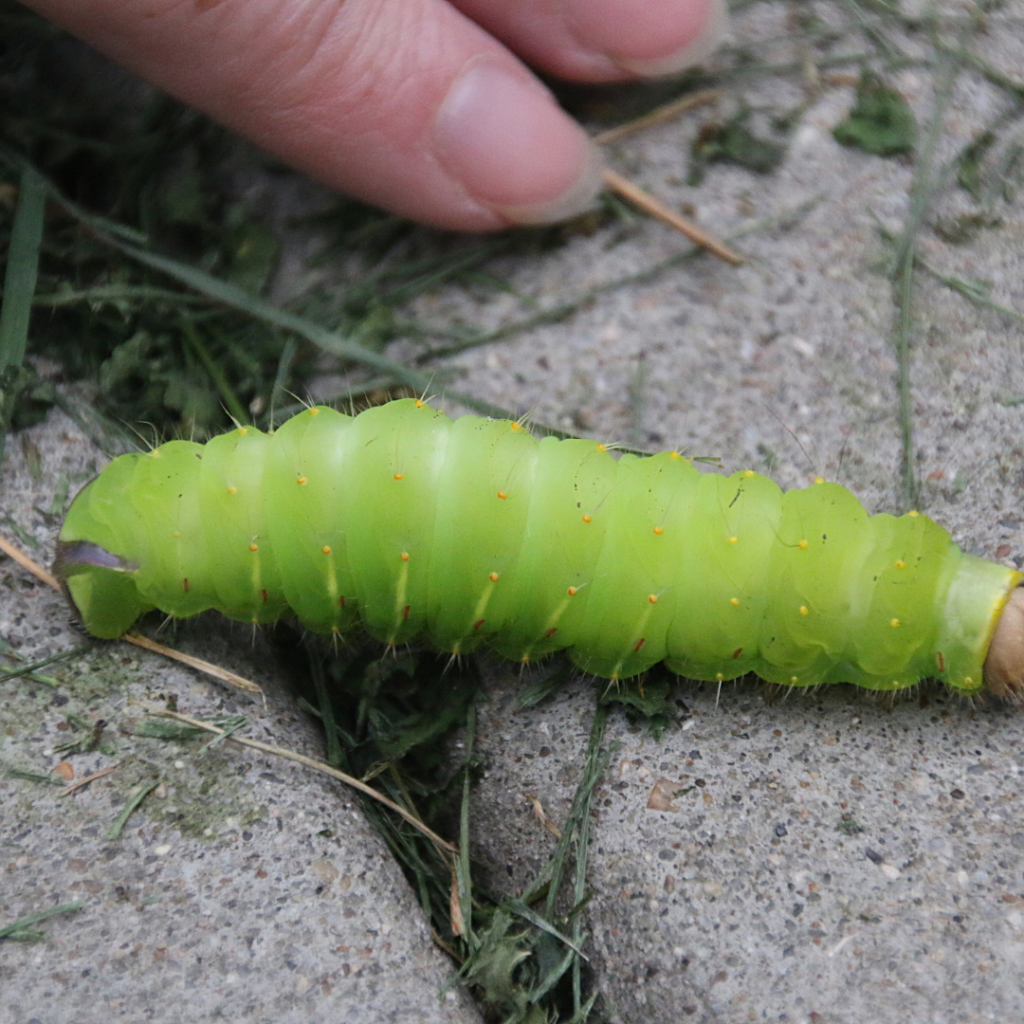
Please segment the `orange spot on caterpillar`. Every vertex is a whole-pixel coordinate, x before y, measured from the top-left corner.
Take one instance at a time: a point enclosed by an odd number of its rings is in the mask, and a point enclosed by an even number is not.
[[[299,476],[297,479],[297,485],[304,485],[308,482],[307,477],[303,476]]]
[[[803,539],[798,542],[798,548],[801,550],[807,550],[809,547],[809,542],[805,539]]]
[[[744,648],[740,647],[733,652],[732,657],[734,660],[739,658]]]
[[[739,599],[735,597],[733,597],[730,601],[731,605],[735,607],[738,607],[740,603]]]
[[[520,431],[522,428],[520,423],[516,422],[511,422],[510,426],[513,431]]]
[[[936,661],[938,668],[940,672],[945,672],[946,670],[945,662],[943,654],[940,652],[936,652]]]
[[[893,628],[898,628],[902,625],[899,619],[894,617],[890,622],[890,626]]]
[[[325,545],[321,547],[321,551],[324,555],[328,555],[332,554],[332,549],[329,545]]]
[[[596,447],[598,452],[605,453],[607,452],[607,446],[602,443],[598,443]]]
[[[548,639],[552,636],[557,632],[557,627],[551,627],[544,634],[546,639]]]
[[[237,488],[234,486],[229,486],[227,489],[227,493],[230,494],[234,494],[237,492]]]
[[[656,604],[658,600],[657,595],[651,594],[648,598],[649,603]]]
[[[182,580],[183,585],[183,589],[186,594],[189,593],[189,581],[187,577]]]
[[[477,631],[484,623],[486,619],[479,619],[473,626],[473,631]]]
[[[410,557],[409,553],[403,551],[400,556],[402,561],[407,562],[409,561]]]
[[[400,481],[404,479],[404,473],[396,473],[392,475],[395,481]]]
[[[578,588],[574,587],[575,586],[570,586],[567,592],[569,596],[574,596],[578,592]]]
[[[497,582],[499,578],[499,574],[497,572],[493,572],[489,574],[489,578],[491,582]]]
[[[588,514],[584,514],[582,517],[584,523],[590,523],[592,520],[592,516]]]
[[[258,552],[259,548],[255,543],[250,543],[248,547],[249,547],[250,552]]]
[[[633,649],[634,653],[638,652],[641,648],[645,642],[645,638],[640,638],[635,644]]]
[[[261,589],[261,594],[262,600],[265,604],[268,600],[268,593],[266,589]]]
[[[427,405],[423,400],[417,399],[415,401],[415,408],[423,408]]]
[[[403,620],[408,620],[411,610],[411,605],[406,605],[403,610]]]
[[[655,526],[653,529],[654,534],[659,536],[663,534],[663,527],[659,526]]]
[[[507,499],[507,492],[503,491],[497,491],[497,497],[502,500]]]

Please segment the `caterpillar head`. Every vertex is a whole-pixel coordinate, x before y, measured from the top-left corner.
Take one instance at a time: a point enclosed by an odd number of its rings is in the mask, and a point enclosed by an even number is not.
[[[1024,587],[1018,587],[1010,595],[994,633],[984,665],[986,689],[997,696],[1018,701],[1024,699]]]

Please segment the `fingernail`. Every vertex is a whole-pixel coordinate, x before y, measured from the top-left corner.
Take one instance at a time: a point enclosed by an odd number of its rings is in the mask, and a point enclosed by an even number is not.
[[[540,83],[489,58],[482,58],[470,63],[453,83],[436,117],[433,136],[435,153],[442,166],[459,181],[474,200],[516,223],[550,223],[578,214],[590,206],[600,190],[601,161],[581,127],[563,112]]]
[[[701,63],[718,47],[727,27],[726,0],[566,0],[564,14],[581,44],[606,56],[622,69],[644,77],[654,77],[672,74]]]

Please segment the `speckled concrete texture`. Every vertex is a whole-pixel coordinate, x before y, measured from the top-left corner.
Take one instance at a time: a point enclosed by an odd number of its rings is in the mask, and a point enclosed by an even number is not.
[[[991,703],[971,706],[927,685],[892,709],[843,686],[769,703],[754,683],[715,691],[679,684],[680,722],[657,740],[613,712],[606,741],[621,743],[596,798],[587,952],[610,1019],[619,1022],[954,1024],[1024,1019],[1024,808],[1018,791],[1023,712]],[[899,508],[900,437],[887,231],[900,232],[916,167],[840,148],[830,133],[853,104],[856,65],[834,76],[755,78],[741,96],[756,110],[794,109],[805,101],[785,164],[770,177],[716,165],[699,188],[685,184],[688,147],[706,120],[735,111],[741,94],[615,145],[609,160],[674,207],[691,206],[702,224],[736,241],[750,261],[738,270],[701,256],[593,297],[572,316],[452,360],[459,390],[593,436],[722,457],[724,467],[766,469],[787,488],[821,475],[850,486],[873,512]],[[233,807],[188,839],[148,801],[106,863],[103,833],[129,775],[103,780],[69,812],[37,783],[3,781],[3,920],[84,892],[91,909],[47,924],[48,946],[0,946],[0,999],[19,999],[14,1022],[112,1019],[105,1000],[123,999],[122,1019],[185,1020],[227,1016],[290,1020],[360,1008],[360,1020],[473,1019],[464,1004],[438,1004],[434,995],[445,975],[397,874],[344,795],[305,774],[235,751],[217,753],[213,800]],[[1014,564],[1024,563],[1024,403],[1024,357],[1020,321],[972,304],[921,269],[915,283],[911,410],[921,505],[970,552]],[[479,749],[487,770],[473,797],[473,845],[482,876],[497,889],[518,894],[549,853],[554,839],[533,818],[532,798],[560,825],[582,768],[594,684],[579,680],[541,706],[517,710],[518,672],[490,663],[490,703],[480,710]],[[545,307],[631,276],[687,248],[665,228],[641,219],[574,235],[562,249],[495,260],[507,292],[453,282],[416,301],[407,314],[433,324],[505,325],[527,315],[519,293]],[[949,176],[919,231],[919,253],[942,274],[987,283],[992,301],[1024,313],[1024,204],[1012,180],[963,239],[950,243],[959,216],[980,210]],[[168,690],[150,659],[108,652],[72,674],[72,691],[92,717],[103,715],[137,771],[166,775],[168,805],[203,804],[190,759],[117,732],[143,697]],[[851,16],[847,5],[750,4],[734,23],[734,43],[778,40],[755,49],[758,59],[799,66],[865,45],[847,33],[811,54],[789,38],[797,8],[838,26]],[[938,168],[993,123],[1006,150],[1024,129],[1006,96],[973,67],[958,75],[938,148]],[[19,714],[0,751],[46,771],[65,710],[41,687],[4,682],[0,694]],[[60,604],[4,564],[0,617],[18,628],[28,657],[72,642]],[[999,7],[972,45],[995,70],[1017,80],[1024,63],[1024,3]],[[171,669],[190,712],[257,709]],[[926,121],[935,98],[933,69],[922,64],[889,77]],[[284,743],[316,746],[305,726],[276,697],[258,723]],[[272,682],[274,668],[235,630],[218,660]],[[10,503],[5,482],[4,510],[43,539],[52,533],[25,501]],[[911,57],[929,52],[925,31],[889,35]],[[421,350],[409,341],[391,349],[410,358]],[[79,775],[104,760],[83,754]],[[387,1004],[381,984],[401,994]]]
[[[343,787],[309,770],[229,742],[202,750],[207,740],[165,741],[135,735],[150,708],[163,708],[172,697],[182,711],[201,718],[248,715],[247,736],[322,758],[322,739],[280,682],[288,673],[261,637],[213,618],[187,627],[173,642],[189,652],[235,669],[263,685],[267,700],[228,690],[170,662],[122,644],[101,644],[47,671],[57,686],[21,679],[0,681],[0,926],[68,901],[82,900],[84,909],[42,923],[47,942],[0,942],[0,1024],[106,1024],[117,1021],[181,1024],[222,1019],[267,1024],[316,1020],[400,1024],[474,1024],[480,1017],[458,985],[440,998],[452,965],[432,944],[428,923],[387,848]],[[62,475],[78,485],[93,474],[99,453],[62,414],[10,443],[4,466],[3,509],[42,546],[32,554],[50,560],[57,523],[37,510],[48,508]],[[0,573],[0,634],[28,664],[83,643],[61,598],[5,562]],[[116,764],[117,770],[64,798],[57,787],[4,774],[12,768],[48,775],[58,766],[68,782]],[[113,841],[105,834],[138,784],[159,783]],[[61,753],[59,745],[91,734],[75,724],[105,722],[97,750]],[[38,469],[35,481],[28,470],[28,453]]]

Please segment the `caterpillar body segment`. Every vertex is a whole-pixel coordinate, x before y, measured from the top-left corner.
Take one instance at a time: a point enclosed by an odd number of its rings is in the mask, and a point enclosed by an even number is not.
[[[985,659],[1004,608],[1023,574],[961,552],[943,528],[921,514],[869,516],[849,490],[821,481],[787,494],[756,473],[704,474],[676,453],[614,459],[601,444],[579,440],[535,439],[517,423],[466,416],[453,422],[421,401],[401,400],[349,417],[322,406],[307,409],[269,435],[245,426],[201,445],[180,441],[117,459],[74,500],[62,530],[55,569],[88,630],[115,638],[152,607],[182,618],[213,607],[240,621],[269,622],[293,612],[308,629],[343,634],[361,626],[389,645],[424,636],[441,650],[459,654],[484,645],[523,663],[564,648],[585,671],[614,680],[637,675],[659,662],[691,678],[722,682],[752,672],[773,683],[801,686],[843,681],[879,690],[901,689],[931,676],[966,694],[983,689]],[[1000,634],[989,668],[989,688],[1008,696],[1019,691],[1024,675],[1024,601],[1016,595]]]

